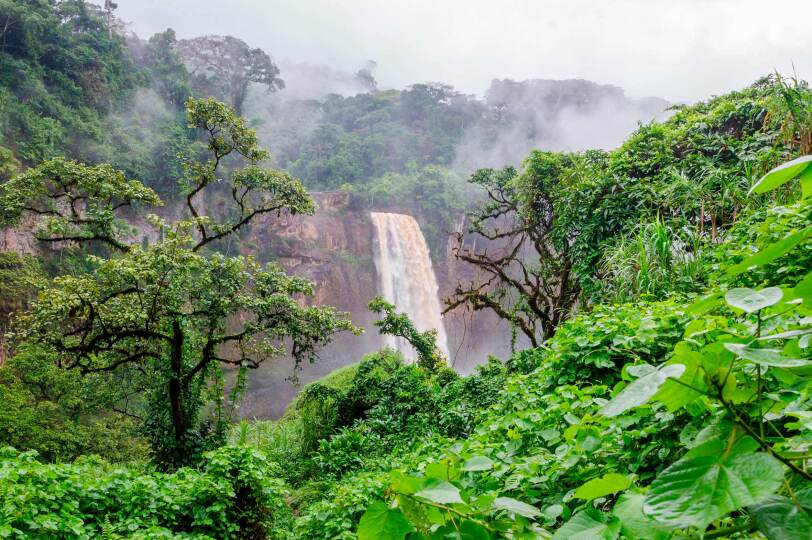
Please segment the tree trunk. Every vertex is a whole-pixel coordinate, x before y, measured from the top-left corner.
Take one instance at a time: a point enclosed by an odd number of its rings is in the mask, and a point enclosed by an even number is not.
[[[712,242],[716,243],[717,235],[717,218],[715,215],[711,215],[711,225],[712,229],[711,232],[711,236]]]
[[[182,402],[183,398],[182,385],[183,352],[184,336],[182,328],[179,321],[174,321],[171,348],[171,378],[169,382],[169,394],[170,406],[175,435],[175,439],[178,446],[181,443],[187,428],[187,424]]]

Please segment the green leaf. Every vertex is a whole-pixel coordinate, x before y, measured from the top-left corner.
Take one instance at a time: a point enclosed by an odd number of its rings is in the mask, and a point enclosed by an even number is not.
[[[802,188],[802,199],[806,199],[812,195],[812,167],[807,167],[801,174],[799,178],[800,183]]]
[[[491,536],[485,528],[474,522],[469,520],[464,520],[460,525],[459,530],[460,540],[490,540]]]
[[[812,334],[812,328],[806,328],[800,329],[792,330],[780,333],[764,336],[757,338],[760,340],[768,340],[787,339],[791,338],[805,335]]]
[[[485,456],[474,456],[464,462],[462,469],[469,472],[476,471],[484,471],[492,469],[494,464],[493,460]]]
[[[731,456],[723,452],[689,459],[681,459],[660,473],[652,483],[644,504],[644,513],[662,525],[671,529],[695,526],[704,531],[709,523],[726,515],[735,510],[760,502],[774,493],[783,483],[783,466],[774,458],[764,453],[750,453]]]
[[[722,296],[721,293],[712,293],[714,294],[707,295],[697,300],[686,308],[686,313],[690,315],[700,315],[709,311],[717,306]]]
[[[619,519],[621,523],[621,530],[625,537],[642,539],[663,540],[669,538],[670,534],[659,527],[655,521],[648,517],[643,512],[643,506],[645,497],[642,493],[634,492],[628,492],[621,495],[618,500],[612,511],[613,515]]]
[[[587,500],[588,501],[627,489],[632,483],[627,477],[617,473],[610,473],[598,478],[592,479],[579,487],[574,493],[574,497]]]
[[[637,379],[631,383],[601,409],[601,414],[608,417],[616,416],[630,409],[646,403],[658,390],[669,377],[679,378],[685,370],[685,366],[681,364],[671,364],[662,366],[658,369],[644,376]]]
[[[780,288],[774,287],[770,287],[757,291],[747,288],[735,288],[728,291],[725,296],[725,300],[730,306],[735,307],[749,313],[755,312],[775,304],[781,300],[783,293]]]
[[[809,165],[812,160],[812,156],[803,156],[773,169],[767,173],[751,188],[749,193],[761,194],[772,190],[782,185],[802,173]]]
[[[416,493],[415,496],[435,503],[444,504],[463,503],[458,488],[449,482],[445,481],[433,481],[426,487]]]
[[[772,496],[761,502],[748,508],[751,515],[758,529],[770,540],[812,540],[812,508],[796,503],[787,497],[779,496]]]
[[[512,513],[524,516],[525,517],[532,518],[540,514],[540,510],[534,506],[528,504],[509,497],[499,497],[494,500],[493,505],[494,508],[502,510],[506,510]]]
[[[725,347],[741,359],[755,363],[763,366],[787,368],[800,367],[812,365],[812,359],[790,358],[782,356],[782,351],[778,349],[761,349],[748,347],[746,344],[730,343],[726,343]]]
[[[407,534],[413,530],[413,528],[403,515],[400,509],[391,509],[384,503],[380,501],[376,501],[369,506],[359,522],[357,535],[359,540],[403,540]]]
[[[780,241],[772,243],[767,247],[738,263],[728,268],[727,275],[734,276],[744,273],[751,268],[765,265],[771,262],[787,253],[800,243],[812,236],[812,225],[794,233],[790,234]]]
[[[576,514],[555,533],[552,540],[613,540],[617,539],[620,533],[620,521],[616,518],[607,518],[607,516],[593,508],[589,508]]]

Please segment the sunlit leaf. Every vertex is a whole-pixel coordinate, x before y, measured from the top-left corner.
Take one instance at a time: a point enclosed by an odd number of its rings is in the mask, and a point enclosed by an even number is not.
[[[750,189],[750,193],[762,194],[772,190],[782,185],[802,173],[809,165],[812,160],[812,156],[803,156],[783,164],[773,169],[767,173]]]
[[[771,262],[787,253],[800,243],[812,236],[812,227],[808,227],[791,234],[779,241],[771,244],[767,247],[745,259],[739,263],[728,268],[727,272],[731,277],[745,272],[751,268],[765,265]]]
[[[686,309],[686,313],[693,315],[700,315],[709,311],[718,305],[722,297],[721,293],[713,293],[697,300]]]
[[[725,347],[740,358],[763,366],[788,368],[812,365],[812,359],[788,358],[782,355],[782,351],[778,349],[761,349],[748,347],[746,344],[730,343],[726,343]]]
[[[464,462],[462,469],[465,471],[484,471],[489,470],[493,468],[494,462],[489,458],[485,456],[474,456]]]
[[[812,334],[812,328],[806,328],[804,329],[798,329],[770,335],[764,336],[757,338],[760,340],[770,340],[787,339],[804,335]]]
[[[799,177],[799,181],[801,185],[802,189],[802,199],[806,199],[812,196],[812,167],[807,167],[801,174]]]
[[[437,481],[431,483],[423,489],[415,493],[416,496],[429,501],[442,504],[462,503],[459,490],[456,486],[446,481]]]
[[[534,506],[528,504],[509,497],[499,497],[494,500],[493,507],[502,510],[506,510],[512,513],[524,516],[530,518],[534,517],[540,514],[540,510]]]
[[[598,478],[592,479],[579,487],[574,493],[574,497],[587,500],[587,501],[602,497],[627,489],[632,484],[628,477],[617,473],[610,473]]]
[[[779,302],[783,296],[781,289],[777,287],[770,287],[757,291],[747,288],[735,288],[728,291],[725,296],[725,300],[730,306],[735,307],[749,313],[755,312],[775,304]]]
[[[663,366],[647,375],[639,378],[632,382],[607,404],[601,410],[601,414],[610,417],[616,416],[630,409],[646,403],[659,389],[666,380],[670,377],[679,378],[685,370],[685,366],[681,364],[671,364]]]

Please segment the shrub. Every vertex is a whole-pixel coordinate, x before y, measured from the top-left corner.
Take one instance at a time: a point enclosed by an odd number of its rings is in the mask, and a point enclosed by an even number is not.
[[[171,475],[110,465],[99,458],[83,459],[71,464],[41,464],[34,451],[20,453],[10,448],[4,448],[0,454],[0,491],[3,500],[0,538],[47,538],[60,537],[95,538],[105,531],[142,538],[177,538],[248,539],[281,538],[290,517],[284,498],[287,492],[283,482],[278,479],[279,471],[261,452],[247,448],[225,447],[205,455],[201,469],[182,468]]]

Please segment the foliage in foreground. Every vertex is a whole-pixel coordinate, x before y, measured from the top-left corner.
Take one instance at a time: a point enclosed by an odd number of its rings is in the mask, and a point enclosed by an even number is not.
[[[224,447],[203,456],[205,465],[198,470],[183,468],[172,474],[158,473],[111,465],[97,458],[88,457],[71,464],[43,464],[38,461],[36,452],[18,452],[10,448],[0,449],[0,538],[38,539],[59,538],[89,539],[94,538],[239,539],[282,538],[272,533],[275,527],[281,530],[290,516],[284,500],[286,489],[279,477],[279,468],[258,451],[246,448]]]
[[[640,538],[662,539],[705,534],[713,537],[761,533],[770,539],[807,538],[812,534],[812,476],[807,470],[812,433],[809,419],[812,359],[809,355],[812,318],[812,276],[808,252],[812,229],[812,206],[806,201],[783,209],[772,228],[796,224],[778,243],[769,234],[759,240],[758,251],[729,260],[720,269],[721,286],[692,304],[670,302],[641,318],[632,340],[616,332],[609,342],[596,338],[604,329],[598,314],[586,316],[588,323],[570,344],[562,343],[572,332],[557,333],[550,345],[539,350],[541,365],[536,371],[508,382],[502,404],[492,411],[471,437],[446,447],[437,456],[391,472],[384,501],[372,502],[358,524],[358,538],[442,538],[446,535],[467,538]],[[773,171],[752,188],[756,193],[772,190],[798,175],[803,185],[811,182],[810,158],[802,158]],[[559,372],[562,351],[592,345],[592,352],[573,357],[571,363],[609,368],[607,375]],[[762,271],[766,279],[756,289],[739,286],[739,275]],[[606,308],[622,321],[623,306]],[[675,314],[681,331],[673,334]],[[645,347],[646,335],[655,346]]]

